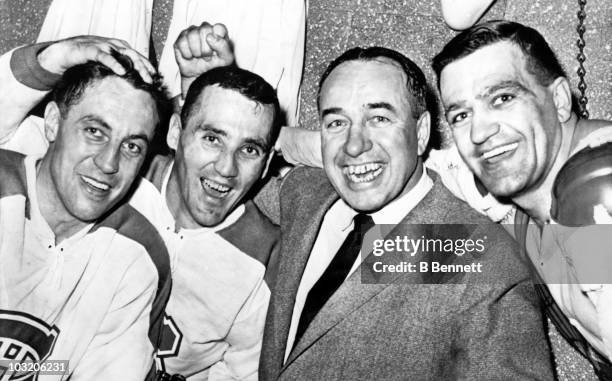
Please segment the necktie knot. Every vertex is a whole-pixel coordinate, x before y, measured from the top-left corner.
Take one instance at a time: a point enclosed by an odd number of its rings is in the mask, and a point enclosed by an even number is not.
[[[354,231],[364,234],[373,226],[374,226],[374,222],[371,216],[367,214],[359,213],[354,217]]]

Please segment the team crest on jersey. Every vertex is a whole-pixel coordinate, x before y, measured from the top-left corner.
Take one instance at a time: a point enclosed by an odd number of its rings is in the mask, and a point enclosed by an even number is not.
[[[52,352],[60,330],[55,326],[50,326],[43,321],[26,313],[11,311],[0,310],[0,359],[7,360],[14,360],[18,362],[23,362],[40,363],[45,361]],[[9,373],[9,369],[3,369],[0,365],[0,381],[37,381],[37,375],[33,372]]]
[[[166,371],[164,361],[166,358],[178,356],[183,335],[171,316],[164,314],[163,323],[160,340],[156,357],[157,369],[164,372]]]

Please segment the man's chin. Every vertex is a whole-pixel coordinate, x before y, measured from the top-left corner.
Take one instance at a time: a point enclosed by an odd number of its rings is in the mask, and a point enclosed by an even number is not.
[[[99,220],[106,215],[110,208],[106,209],[80,209],[71,213],[75,218],[81,222],[86,223],[91,223],[95,222]]]
[[[77,218],[81,222],[89,223],[96,222],[107,215],[119,205],[121,198],[117,197],[113,197],[112,201],[107,198],[103,200],[93,200],[86,198],[82,199],[77,203],[69,210],[70,214]]]
[[[357,211],[364,213],[371,213],[375,212],[379,210],[384,206],[384,202],[380,200],[370,197],[366,194],[362,194],[358,195],[350,195],[345,198],[343,196],[344,201],[352,208]]]
[[[220,224],[224,221],[226,217],[229,213],[224,213],[221,211],[213,211],[211,212],[206,212],[198,213],[197,217],[195,222],[202,227],[214,227]]]
[[[501,181],[493,183],[484,183],[485,188],[494,196],[497,198],[511,198],[516,196],[520,194],[522,188],[517,184],[511,183],[511,184]]]

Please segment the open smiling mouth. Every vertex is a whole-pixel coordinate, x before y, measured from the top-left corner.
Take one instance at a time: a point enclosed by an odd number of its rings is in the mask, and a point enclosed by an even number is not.
[[[352,182],[356,183],[360,183],[371,182],[380,175],[383,171],[383,165],[379,163],[365,163],[367,164],[353,165],[349,165],[344,167],[342,171],[345,176]]]
[[[482,154],[482,159],[489,162],[492,162],[503,159],[506,155],[514,151],[518,146],[518,142],[514,143],[503,145],[488,151]]]
[[[103,182],[98,181],[92,178],[87,176],[81,175],[80,177],[82,181],[86,184],[87,188],[94,193],[105,193],[109,191],[111,187],[110,185]]]
[[[206,178],[201,178],[201,183],[204,188],[207,192],[209,194],[215,197],[222,198],[228,194],[232,188],[221,184]]]

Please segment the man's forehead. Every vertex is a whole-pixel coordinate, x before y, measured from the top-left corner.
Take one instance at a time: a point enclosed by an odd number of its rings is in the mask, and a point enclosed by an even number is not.
[[[444,102],[449,98],[453,98],[466,91],[479,92],[486,88],[502,82],[516,81],[526,83],[535,83],[535,77],[527,71],[527,63],[526,56],[516,44],[508,41],[500,41],[484,47],[447,65],[440,74],[440,91]]]
[[[188,117],[187,125],[197,129],[204,129],[222,131],[229,135],[241,136],[246,139],[254,139],[267,136],[272,128],[274,120],[274,105],[260,103],[248,98],[237,90],[222,88],[215,84],[204,88],[193,107]]]
[[[379,57],[371,60],[355,60],[342,63],[331,72],[322,85],[320,97],[322,107],[326,101],[348,101],[350,96],[361,102],[363,106],[371,102],[379,102],[391,98],[407,99],[406,75],[398,63],[385,57]]]
[[[151,95],[143,90],[134,88],[128,81],[116,76],[109,76],[92,82],[84,89],[78,101],[67,108],[67,117],[73,117],[85,121],[98,122],[107,126],[112,129],[121,129],[129,133],[144,133],[148,134],[153,132],[159,120],[155,103]]]
[[[203,110],[213,113],[232,109],[234,111],[239,110],[243,113],[250,113],[254,115],[263,115],[274,112],[274,108],[272,104],[263,104],[251,99],[236,89],[226,88],[222,87],[217,84],[212,84],[203,88],[195,103],[192,111]]]

